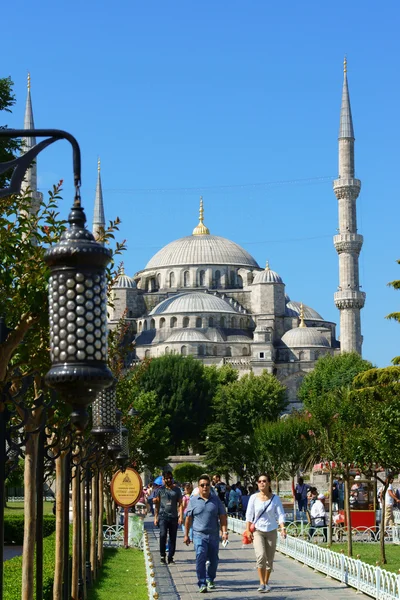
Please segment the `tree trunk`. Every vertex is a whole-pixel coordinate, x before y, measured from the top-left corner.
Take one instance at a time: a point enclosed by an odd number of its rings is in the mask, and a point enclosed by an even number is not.
[[[388,488],[388,482],[385,482],[382,492],[382,498],[381,503],[382,507],[382,511],[380,527],[380,550],[381,564],[387,564],[385,544],[385,518],[386,500],[385,496]]]
[[[296,500],[295,489],[294,476],[292,476],[291,485],[292,489],[293,505],[293,521],[295,521],[297,520],[296,507]]]
[[[277,476],[276,481],[276,495],[279,495],[280,488],[279,487],[279,479]]]
[[[94,582],[97,577],[97,550],[96,546],[97,540],[98,511],[98,487],[97,482],[98,480],[97,471],[98,470],[94,469],[94,473],[92,477],[91,484],[92,489],[91,516],[91,540],[90,555],[92,575],[92,581]]]
[[[63,534],[64,528],[64,504],[65,500],[63,492],[64,490],[65,464],[65,453],[61,453],[59,457],[55,460],[56,466],[56,524],[55,565],[53,591],[53,600],[62,600],[63,566],[64,562],[64,546],[63,542],[64,538]]]
[[[104,485],[104,478],[103,473],[99,470],[98,481],[98,496],[99,500],[98,523],[98,533],[97,554],[98,566],[101,567],[103,563],[103,527],[104,505],[104,495],[103,491]]]
[[[112,526],[116,524],[115,522],[115,518],[113,510],[113,504],[110,489],[108,482],[105,488],[104,488],[106,499],[106,519],[107,525]]]
[[[71,600],[78,600],[79,563],[79,534],[78,530],[79,524],[79,518],[78,511],[79,503],[78,499],[80,491],[79,486],[79,477],[80,475],[79,468],[75,467],[74,466],[72,474],[72,501],[73,523],[72,555],[72,570],[71,593]]]
[[[21,600],[33,600],[34,588],[34,555],[36,528],[36,476],[39,435],[33,434],[28,437],[25,447],[24,478],[24,533],[23,548],[22,571],[22,587]]]
[[[349,496],[350,496],[349,491],[350,493],[349,486],[349,467],[346,467],[344,479],[345,479],[345,495],[344,500],[346,517],[347,527],[347,546],[348,556],[352,558],[352,539],[351,520],[351,516]]]
[[[81,537],[81,564],[83,584],[83,596],[82,600],[86,600],[87,595],[86,576],[86,538],[85,515],[85,483],[83,478],[80,484],[80,492],[81,496],[80,501],[81,514],[80,515]]]
[[[328,535],[328,547],[331,547],[333,540],[332,532],[333,530],[333,503],[332,499],[333,491],[333,472],[331,468],[329,475],[329,487],[330,491],[329,500],[330,503],[329,508],[329,512]]]

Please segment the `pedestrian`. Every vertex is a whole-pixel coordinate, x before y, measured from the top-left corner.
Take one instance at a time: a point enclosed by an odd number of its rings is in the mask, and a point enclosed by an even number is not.
[[[295,498],[297,502],[299,512],[306,512],[308,503],[307,494],[308,494],[309,486],[304,483],[303,477],[299,477],[295,489]]]
[[[258,493],[253,494],[250,498],[246,513],[246,534],[248,538],[254,541],[254,547],[260,584],[257,591],[261,593],[265,593],[270,591],[269,581],[275,553],[277,538],[277,530],[279,525],[281,537],[286,538],[285,519],[285,515],[280,498],[272,493],[271,484],[271,477],[267,474],[263,473],[258,476]]]
[[[182,498],[182,502],[180,508],[180,515],[182,526],[182,530],[184,534],[185,531],[185,527],[186,513],[187,509],[193,489],[193,485],[189,482],[184,485],[184,492]],[[189,535],[191,542],[193,538],[192,531],[192,527],[189,532]]]
[[[325,542],[327,539],[327,530],[325,506],[324,504],[325,500],[325,496],[321,492],[318,496],[311,509],[311,525],[309,529],[308,538],[311,541],[315,533],[317,528],[322,528],[323,536]]]
[[[200,593],[205,593],[214,589],[219,557],[219,541],[221,528],[223,541],[228,541],[226,508],[217,495],[210,492],[211,482],[209,476],[205,474],[200,476],[198,483],[199,494],[191,497],[186,512],[184,544],[190,545],[190,528],[193,527],[193,539],[196,555],[196,571]]]
[[[237,513],[238,509],[239,501],[239,495],[236,489],[236,485],[234,484],[233,484],[229,493],[228,502],[228,514],[232,514]]]
[[[385,484],[387,484],[387,490],[385,496],[385,512],[384,516],[385,528],[389,526],[394,526],[394,506],[397,501],[397,499],[392,486],[394,480],[393,476],[389,475],[386,480]]]
[[[222,502],[224,502],[226,490],[226,485],[222,480],[221,482],[221,477],[218,473],[213,476],[213,487],[217,493],[218,496]]]
[[[173,564],[176,545],[177,532],[178,526],[181,522],[179,515],[180,507],[182,500],[182,494],[180,488],[173,483],[173,479],[171,471],[167,471],[163,473],[163,486],[157,490],[154,500],[154,506],[155,510],[154,523],[155,526],[159,525],[160,531],[160,557],[161,563],[166,564],[166,552],[167,536],[169,537],[168,542],[168,564]]]

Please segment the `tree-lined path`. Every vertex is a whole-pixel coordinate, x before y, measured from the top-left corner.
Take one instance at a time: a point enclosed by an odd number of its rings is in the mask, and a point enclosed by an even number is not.
[[[313,600],[356,600],[356,591],[341,584],[337,580],[330,579],[277,552],[274,567],[270,582],[272,589],[268,595],[257,593],[258,581],[255,563],[253,545],[242,548],[241,538],[238,534],[230,533],[230,541],[226,549],[220,548],[220,560],[216,582],[217,589],[206,596],[211,600],[233,600],[237,599],[254,600],[266,597],[277,600]],[[183,543],[183,534],[178,531],[177,550],[175,556],[175,565],[168,566],[160,564],[158,546],[158,531],[148,520],[145,525],[149,535],[149,543],[153,558],[158,592],[160,600],[192,600],[200,598],[197,587],[193,544],[188,549]]]

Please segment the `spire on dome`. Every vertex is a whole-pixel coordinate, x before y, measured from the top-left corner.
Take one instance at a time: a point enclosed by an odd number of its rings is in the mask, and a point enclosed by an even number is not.
[[[22,187],[22,191],[29,189],[32,200],[30,212],[36,215],[43,197],[41,193],[37,191],[37,165],[35,160],[26,172],[25,179]],[[34,122],[31,95],[31,82],[30,73],[28,73],[27,80],[27,95],[24,120],[24,129],[34,129]],[[22,139],[22,148],[21,152],[25,153],[36,145],[36,137],[27,137]]]
[[[93,235],[97,238],[104,232],[105,226],[105,220],[103,198],[101,178],[101,168],[100,157],[98,160],[98,173],[96,191],[95,201],[94,205],[93,224],[92,229]]]
[[[348,86],[347,75],[347,59],[345,56],[344,61],[344,76],[342,94],[342,100],[340,118],[339,138],[347,138],[354,139],[354,133],[350,102]]]
[[[203,222],[204,218],[203,202],[203,198],[204,197],[200,196],[200,200],[199,219],[199,224],[195,227],[193,231],[193,235],[209,235],[210,233],[209,229],[205,226]]]
[[[267,259],[265,269],[267,271],[271,270],[269,265],[269,261]]]
[[[303,303],[301,303],[300,308],[300,312],[299,316],[300,320],[299,328],[305,328],[307,327],[304,320],[304,308]]]

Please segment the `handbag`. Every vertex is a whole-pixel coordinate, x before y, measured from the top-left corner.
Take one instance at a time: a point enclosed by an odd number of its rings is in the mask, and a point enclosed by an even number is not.
[[[267,510],[271,503],[274,497],[274,494],[273,494],[269,502],[259,514],[255,520],[255,521],[250,524],[250,532],[253,533],[256,529],[255,525],[256,523],[266,510]]]

